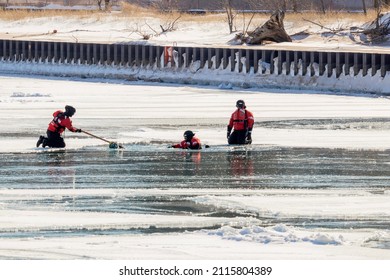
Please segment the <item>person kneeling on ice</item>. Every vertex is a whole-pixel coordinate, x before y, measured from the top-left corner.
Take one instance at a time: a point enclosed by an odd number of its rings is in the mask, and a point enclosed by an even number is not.
[[[49,123],[47,131],[47,138],[41,135],[38,140],[36,146],[38,147],[42,144],[43,147],[58,148],[64,148],[66,145],[61,135],[65,131],[66,127],[70,131],[79,133],[83,131],[72,126],[72,122],[70,118],[75,114],[76,110],[74,107],[67,105],[65,107],[65,112],[59,110],[53,113],[53,120]]]
[[[229,144],[251,144],[252,140],[251,135],[254,123],[254,116],[250,111],[246,110],[246,106],[244,100],[238,100],[236,103],[237,110],[232,113],[229,123],[227,127],[227,136]]]
[[[188,149],[197,150],[202,148],[199,138],[195,137],[195,135],[192,131],[188,130],[186,131],[185,131],[183,136],[184,138],[184,139],[181,143],[169,146],[171,147],[169,148],[175,148]]]

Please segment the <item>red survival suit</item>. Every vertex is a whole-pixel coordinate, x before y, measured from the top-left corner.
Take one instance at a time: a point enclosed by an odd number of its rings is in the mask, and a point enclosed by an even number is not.
[[[254,122],[254,117],[252,113],[244,108],[239,108],[233,112],[230,119],[228,126],[228,140],[229,144],[249,144],[251,141],[251,133],[253,128]],[[232,130],[233,128],[233,133],[229,134]]]
[[[81,132],[81,129],[76,129],[78,128],[73,127],[72,122],[69,116],[64,111],[59,110],[53,113],[53,120],[49,123],[47,131],[47,137],[43,137],[40,141],[42,142],[43,148],[47,146],[53,148],[64,148],[66,145],[61,135],[65,130],[66,128],[73,132]]]
[[[64,112],[60,110],[59,110],[53,113],[53,120],[49,123],[48,128],[49,131],[54,132],[61,134],[64,132],[65,128],[73,132],[76,132],[77,129],[72,126],[72,122],[70,118],[64,114]]]
[[[181,141],[181,143],[173,145],[171,146],[174,148],[191,149],[201,149],[201,142],[198,138],[194,136],[190,141],[185,140]]]

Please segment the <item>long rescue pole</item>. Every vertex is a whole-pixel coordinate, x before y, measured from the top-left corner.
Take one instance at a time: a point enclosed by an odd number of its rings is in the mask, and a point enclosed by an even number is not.
[[[120,147],[118,148],[124,149],[124,147],[120,144],[119,144],[116,142],[110,141],[101,137],[95,135],[91,133],[84,130],[82,130],[82,132],[88,135],[101,140],[110,144],[109,147],[111,148],[115,148]]]

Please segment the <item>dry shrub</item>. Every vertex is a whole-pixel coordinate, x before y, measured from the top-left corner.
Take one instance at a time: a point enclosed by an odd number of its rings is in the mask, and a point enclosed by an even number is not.
[[[10,21],[14,21],[32,18],[59,17],[59,16],[68,17],[89,17],[92,13],[96,13],[95,11],[79,10],[32,10],[18,9],[16,10],[0,10],[0,19]]]

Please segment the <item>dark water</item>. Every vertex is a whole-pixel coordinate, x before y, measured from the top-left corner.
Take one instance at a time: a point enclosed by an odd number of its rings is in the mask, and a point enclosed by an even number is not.
[[[255,146],[248,148],[213,147],[199,152],[188,152],[157,147],[150,149],[150,147],[134,145],[123,150],[87,150],[27,153],[15,154],[0,154],[0,189],[58,190],[63,189],[109,189],[115,191],[115,189],[183,189],[183,194],[171,195],[152,194],[137,195],[81,194],[76,197],[63,195],[59,199],[55,195],[35,199],[11,198],[3,198],[3,207],[11,209],[29,209],[33,208],[120,213],[139,213],[173,215],[200,215],[212,217],[255,217],[265,224],[283,223],[308,227],[345,228],[368,227],[378,229],[389,228],[390,222],[382,217],[362,219],[292,218],[287,219],[283,218],[263,216],[258,213],[239,211],[195,203],[191,197],[196,196],[184,191],[192,189],[250,190],[267,189],[321,189],[330,191],[336,189],[365,189],[374,193],[383,192],[390,189],[390,153],[386,151],[364,151],[337,149],[291,149]],[[0,237],[13,237],[41,235],[64,235],[62,231],[49,232],[0,232]],[[69,230],[65,235],[94,234],[119,234],[123,229],[101,231]],[[172,231],[184,229],[165,228],[158,231]],[[131,232],[138,233],[139,229],[132,229]],[[149,232],[157,230],[150,227]]]
[[[390,171],[390,151],[361,151],[338,149],[298,149],[266,148],[256,147],[231,149],[227,147],[191,152],[163,149],[148,149],[144,147],[133,146],[125,150],[88,150],[45,152],[14,154],[0,154],[1,169],[0,174],[0,188],[37,188],[41,189],[74,188],[210,188],[249,188],[253,189],[270,188],[363,188],[389,187]]]

